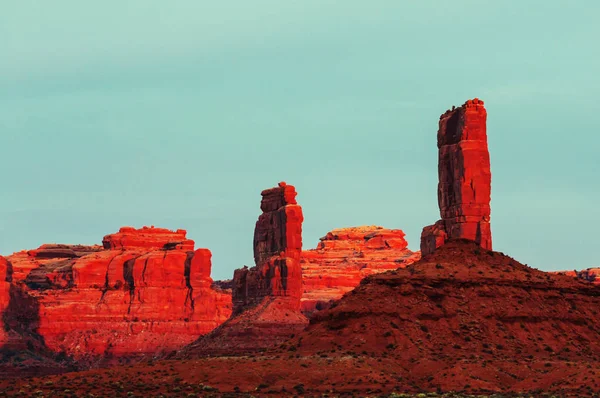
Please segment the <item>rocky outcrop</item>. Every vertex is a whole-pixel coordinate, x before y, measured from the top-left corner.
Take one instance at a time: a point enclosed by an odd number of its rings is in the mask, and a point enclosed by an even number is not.
[[[103,245],[106,250],[125,249],[134,249],[139,248],[149,250],[160,250],[158,249],[171,250],[175,249],[182,250],[194,250],[194,241],[186,238],[186,231],[181,229],[173,231],[167,229],[150,227],[144,227],[140,229],[136,229],[132,227],[121,227],[118,233],[108,235],[103,238]]]
[[[330,308],[313,315],[310,325],[302,332],[262,354],[242,355],[226,355],[189,361],[161,361],[67,376],[17,381],[0,385],[9,392],[40,390],[49,397],[57,388],[102,396],[119,396],[124,393],[123,386],[132,381],[155,394],[176,396],[185,390],[184,395],[263,396],[457,396],[597,397],[600,384],[600,347],[597,308],[600,303],[600,287],[571,277],[545,273],[528,267],[501,253],[484,250],[472,241],[451,241],[432,254],[405,268],[369,276],[355,289]],[[268,338],[270,330],[265,329],[263,339]]]
[[[10,283],[12,280],[12,276],[13,272],[12,265],[7,259],[2,256],[0,256],[0,282],[6,282]]]
[[[291,350],[302,358],[325,353],[333,360],[354,355],[386,361],[400,379],[422,391],[507,391],[529,391],[539,388],[545,391],[560,391],[565,385],[578,386],[566,380],[596,362],[600,351],[600,342],[597,337],[600,330],[596,314],[600,299],[600,287],[571,277],[542,272],[528,267],[501,253],[483,250],[475,242],[464,240],[451,240],[431,255],[405,268],[367,277],[359,286],[328,309],[314,314],[309,327],[293,339],[285,343],[284,353]]]
[[[397,229],[392,230],[377,226],[362,226],[358,227],[337,229],[328,232],[321,240],[316,249],[303,251],[301,259],[303,287],[301,306],[303,313],[310,314],[316,310],[327,308],[332,302],[339,299],[347,292],[358,286],[361,280],[370,275],[407,266],[420,259],[420,253],[410,251],[403,231]]]
[[[438,186],[438,200],[441,216],[441,220],[430,226],[424,228],[421,237],[421,251],[424,256],[431,253],[449,239],[466,239],[474,241],[485,249],[492,250],[490,222],[490,206],[491,182],[490,161],[487,142],[486,123],[487,114],[482,101],[476,98],[467,102],[462,106],[448,111],[440,117],[438,134],[437,138],[439,151],[438,168],[439,181]]]
[[[302,275],[300,260],[302,249],[302,228],[303,216],[301,207],[296,202],[296,192],[294,187],[281,181],[278,187],[262,191],[261,209],[263,212],[259,217],[255,227],[254,238],[254,255],[256,266],[251,268],[245,267],[234,272],[232,287],[233,315],[229,320],[208,335],[188,347],[180,354],[184,357],[189,357],[223,353],[232,354],[243,354],[262,350],[277,344],[303,329],[308,323],[307,318],[301,313]]]
[[[553,273],[561,274],[573,277],[589,282],[596,284],[600,284],[600,268],[589,268],[578,271],[576,270],[570,271],[557,271]]]
[[[186,232],[182,230],[174,232],[163,229],[145,227],[137,230],[126,226],[118,233],[104,237],[104,247],[94,246],[45,245],[35,250],[17,253],[8,259],[14,264],[14,281],[38,306],[37,319],[30,321],[30,328],[42,337],[47,347],[54,352],[60,352],[77,359],[93,357],[129,357],[177,349],[195,340],[198,336],[208,333],[228,318],[231,312],[231,295],[212,287],[211,270],[211,252],[207,249],[194,250],[194,242],[186,238]]]
[[[238,313],[255,306],[267,299],[276,299],[279,304],[293,311],[299,310],[302,291],[302,279],[300,261],[302,249],[302,225],[303,219],[302,208],[297,204],[295,188],[283,182],[277,187],[262,192],[261,210],[263,211],[256,224],[254,234],[254,257],[256,266],[249,269],[245,267],[234,272],[233,284],[232,288],[234,313]]]
[[[0,256],[0,327],[0,347],[4,346],[8,340],[8,336],[6,332],[6,328],[4,326],[4,319],[10,300],[10,283],[12,280],[12,266],[10,262],[4,257]]]

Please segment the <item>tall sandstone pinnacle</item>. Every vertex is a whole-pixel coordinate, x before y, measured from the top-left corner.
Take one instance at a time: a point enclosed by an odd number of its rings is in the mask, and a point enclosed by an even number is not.
[[[491,174],[490,167],[490,160],[487,142],[486,124],[487,114],[482,100],[476,99],[466,101],[463,106],[449,110],[440,117],[437,139],[439,152],[438,169],[439,178],[438,189],[438,201],[440,209],[441,219],[434,224],[424,228],[421,237],[421,255],[428,255],[450,239],[462,238],[474,241],[485,249],[492,250],[492,241],[490,223]]]
[[[246,267],[235,270],[233,282],[233,313],[238,313],[249,307],[259,304],[266,298],[272,298],[277,297],[280,304],[291,310],[299,310],[302,293],[302,280],[300,260],[302,249],[302,227],[303,217],[302,208],[297,203],[295,198],[297,194],[294,187],[283,182],[277,187],[262,191],[261,209],[263,212],[259,217],[255,227],[253,244],[254,250],[254,257],[256,266],[250,269]]]
[[[281,343],[307,326],[309,320],[301,313],[301,299],[303,291],[301,259],[302,249],[302,228],[303,216],[301,207],[296,202],[296,192],[294,187],[283,182],[277,187],[262,191],[261,213],[256,224],[253,243],[254,249],[255,266],[251,268],[245,267],[235,270],[232,285],[233,314],[224,324],[181,351],[178,355],[185,358],[207,355],[231,354],[246,354],[263,350]]]

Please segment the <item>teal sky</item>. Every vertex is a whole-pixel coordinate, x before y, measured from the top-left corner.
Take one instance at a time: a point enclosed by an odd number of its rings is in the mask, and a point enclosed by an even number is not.
[[[259,210],[260,191],[283,180],[296,186],[304,213],[304,248],[312,248],[329,229],[370,223],[405,230],[411,249],[418,250],[421,228],[438,220],[436,127],[440,113],[473,97],[484,99],[488,112],[488,132],[492,166],[492,228],[494,248],[543,270],[583,268],[600,264],[595,248],[600,217],[600,118],[600,23],[600,1],[541,1],[400,1],[257,0],[208,2],[199,0],[149,1],[106,0],[96,1],[3,1],[0,16],[0,162],[2,189],[0,204],[0,253],[5,255],[45,243],[100,243],[103,236],[124,225],[184,228],[198,246],[212,249],[214,279],[230,278],[234,269],[252,263],[252,234]]]

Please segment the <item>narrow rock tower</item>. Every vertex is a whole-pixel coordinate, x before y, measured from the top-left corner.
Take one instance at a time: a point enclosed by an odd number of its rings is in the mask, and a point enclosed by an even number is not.
[[[299,310],[302,293],[302,283],[300,259],[302,248],[302,223],[303,219],[302,208],[296,202],[296,192],[294,187],[283,182],[277,187],[262,191],[261,209],[263,213],[259,217],[255,227],[253,244],[256,267],[249,269],[245,267],[234,272],[233,299],[234,313],[240,312],[249,306],[256,305],[266,298],[277,298],[280,303],[292,310]]]
[[[490,215],[491,181],[490,160],[487,143],[486,124],[487,115],[483,101],[476,98],[467,102],[462,106],[445,112],[440,118],[437,138],[439,151],[438,170],[439,177],[438,190],[438,201],[440,209],[441,219],[434,224],[424,228],[421,235],[421,249],[422,255],[430,254],[449,239],[462,238],[474,241],[484,248],[492,250],[492,241],[490,225]]]
[[[294,187],[283,182],[276,187],[262,191],[261,214],[256,223],[253,242],[256,267],[235,269],[232,285],[233,312],[231,317],[219,327],[180,352],[179,357],[190,358],[206,355],[248,354],[278,345],[304,329],[310,321],[301,313],[302,279],[302,271],[300,260],[302,245],[302,227],[303,216],[301,207],[296,202],[296,192]]]

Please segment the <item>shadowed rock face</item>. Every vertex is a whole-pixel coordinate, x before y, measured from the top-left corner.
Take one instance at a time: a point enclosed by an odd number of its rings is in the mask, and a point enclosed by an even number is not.
[[[9,258],[14,270],[12,274],[13,283],[30,300],[35,300],[38,320],[29,327],[45,341],[46,346],[53,352],[61,352],[76,359],[118,357],[132,357],[180,348],[209,332],[227,319],[231,313],[231,295],[211,286],[211,252],[207,249],[194,249],[194,242],[186,238],[186,232],[147,227],[137,230],[126,226],[118,233],[104,237],[104,246],[44,245],[35,250],[16,253]],[[0,260],[0,274],[4,268]]]
[[[438,201],[440,209],[441,220],[430,226],[424,228],[421,237],[421,251],[423,255],[429,254],[449,239],[466,239],[474,241],[485,249],[492,250],[492,241],[490,225],[490,212],[491,183],[490,160],[487,143],[486,124],[487,115],[483,101],[476,98],[466,102],[463,106],[448,111],[440,117],[438,136],[439,159],[438,164],[439,181],[438,186]]]

